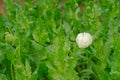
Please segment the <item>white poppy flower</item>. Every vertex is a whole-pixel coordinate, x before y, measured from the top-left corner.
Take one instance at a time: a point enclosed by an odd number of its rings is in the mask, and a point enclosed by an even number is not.
[[[79,33],[76,38],[76,43],[78,44],[79,48],[85,48],[89,46],[92,42],[93,40],[93,36],[92,38],[91,34],[87,33],[83,32],[85,33]]]

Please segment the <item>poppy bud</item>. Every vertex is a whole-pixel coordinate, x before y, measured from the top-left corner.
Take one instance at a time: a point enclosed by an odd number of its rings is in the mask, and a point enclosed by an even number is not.
[[[11,43],[13,39],[12,33],[11,35],[9,32],[6,32],[5,35],[5,40],[7,43]]]

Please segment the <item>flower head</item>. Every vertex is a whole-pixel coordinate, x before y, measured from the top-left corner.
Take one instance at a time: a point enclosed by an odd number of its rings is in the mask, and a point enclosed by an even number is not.
[[[85,48],[89,46],[92,42],[93,40],[93,38],[90,33],[84,33],[86,32],[82,33],[79,33],[76,38],[76,43],[78,44],[79,48]]]

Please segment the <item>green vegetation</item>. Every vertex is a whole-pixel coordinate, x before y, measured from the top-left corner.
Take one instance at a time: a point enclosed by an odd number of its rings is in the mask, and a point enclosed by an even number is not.
[[[4,0],[6,13],[8,15],[4,16],[0,15],[0,80],[119,80],[120,78],[120,0],[33,0],[35,1],[29,0],[25,0],[24,4],[19,4],[19,0],[13,1],[15,0]],[[93,35],[94,40],[92,44],[88,48],[84,49],[80,49],[77,45],[75,40],[78,33],[87,32]]]

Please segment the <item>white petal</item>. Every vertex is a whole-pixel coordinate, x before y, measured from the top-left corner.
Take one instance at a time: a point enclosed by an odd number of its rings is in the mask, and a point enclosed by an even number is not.
[[[76,38],[76,43],[78,44],[79,48],[85,48],[89,46],[91,43],[92,45],[93,37],[92,38],[91,34],[87,33],[83,32],[85,33],[79,33]]]

